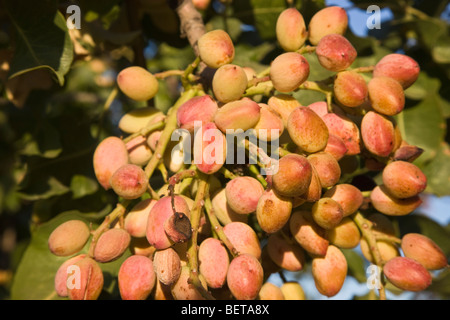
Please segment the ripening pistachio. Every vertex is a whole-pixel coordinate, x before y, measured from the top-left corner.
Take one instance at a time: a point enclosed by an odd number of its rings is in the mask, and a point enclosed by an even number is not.
[[[330,154],[338,161],[342,159],[346,154],[348,150],[347,147],[344,142],[341,138],[333,134],[329,134],[329,135],[326,147],[325,146],[324,152],[326,152]]]
[[[338,183],[341,176],[341,169],[337,160],[330,154],[326,152],[318,152],[316,153],[310,154],[307,158],[310,163],[316,171],[320,181],[322,188],[328,188],[333,186]]]
[[[287,94],[277,94],[270,97],[267,103],[268,106],[278,114],[279,114],[285,127],[286,129],[289,116],[293,110],[302,105],[292,96]]]
[[[307,107],[315,112],[318,116],[322,118],[324,116],[328,113],[328,107],[327,102],[323,101],[318,101],[308,105]]]
[[[68,256],[78,252],[82,249],[88,240],[90,235],[90,230],[86,223],[80,220],[70,220],[63,223],[54,229],[50,235],[48,239],[48,245],[49,249],[54,255],[61,256]]]
[[[123,229],[114,228],[108,230],[101,235],[97,241],[94,252],[94,258],[96,261],[104,263],[112,261],[120,257],[125,251],[128,247],[131,239],[130,235],[127,231]]]
[[[167,235],[165,231],[165,223],[174,213],[172,207],[172,198],[168,196],[160,198],[150,211],[147,222],[146,236],[149,243],[153,246],[158,250],[165,249],[174,244]],[[188,205],[184,198],[178,195],[174,195],[174,205],[176,212],[181,212],[188,216],[189,216],[190,212]]]
[[[370,102],[373,109],[378,112],[384,115],[392,116],[400,113],[404,109],[405,103],[405,97],[402,85],[396,80],[392,78],[384,76],[378,76],[371,79],[368,84],[368,93]]]
[[[212,82],[212,86],[215,98],[221,102],[225,103],[233,101],[240,99],[247,88],[247,76],[244,70],[240,66],[231,64],[227,64],[218,68],[214,75]]]
[[[357,225],[348,217],[344,217],[338,225],[332,229],[328,230],[327,236],[331,244],[332,244],[340,248],[348,249],[355,248],[360,243],[361,235]]]
[[[431,275],[423,265],[413,259],[405,257],[395,257],[386,263],[383,268],[383,272],[387,279],[395,286],[403,290],[418,292],[416,291],[422,291],[429,287],[432,281]]]
[[[344,8],[337,6],[329,6],[331,7],[326,7],[320,10],[313,15],[308,26],[309,34],[308,38],[312,45],[317,45],[321,39],[325,36],[329,34],[339,34],[343,35],[347,29],[348,25],[348,17],[346,12]]]
[[[357,56],[357,51],[353,46],[346,38],[341,35],[337,34],[330,34],[325,36],[320,40],[318,44],[315,52],[321,66],[328,70],[336,72],[342,71],[350,67],[356,58]]]
[[[194,148],[193,152],[194,158],[194,163],[200,171],[206,174],[211,174],[217,172],[225,163],[227,151],[227,142],[225,136],[219,129],[214,122],[209,122],[196,131],[194,138]]]
[[[241,222],[231,222],[223,227],[223,231],[230,242],[239,254],[248,254],[253,255],[256,259],[260,259],[261,255],[261,249],[259,241],[255,231],[248,224]]]
[[[415,196],[424,191],[427,185],[427,178],[420,168],[418,168],[415,164],[404,161],[395,161],[388,164],[384,169],[382,175],[383,183],[389,193],[397,198],[403,199]]]
[[[101,186],[106,190],[110,189],[111,187],[110,181],[111,177],[119,168],[128,163],[128,152],[125,144],[122,139],[118,138],[119,137],[110,136],[100,142],[100,143],[96,148],[93,157],[93,166],[96,177]]]
[[[289,282],[284,282],[281,287],[281,290],[286,301],[287,300],[306,300],[306,297],[303,289],[301,285],[297,282],[287,281]]]
[[[343,210],[344,217],[348,216],[356,212],[360,207],[363,203],[364,199],[362,194],[360,190],[356,187],[350,184],[337,184],[331,188],[326,191],[323,196],[328,197],[334,200],[339,203]]]
[[[361,105],[365,102],[368,95],[368,90],[367,85],[362,75],[354,71],[342,71],[337,74],[334,83],[334,96],[338,102],[345,106],[350,107],[356,107]]]
[[[365,148],[371,153],[380,157],[387,157],[392,153],[395,142],[395,132],[394,125],[389,118],[374,111],[370,111],[364,115],[361,124],[361,135]]]
[[[68,275],[72,273],[72,268],[75,264],[77,262],[81,260],[86,257],[86,254],[80,254],[66,260],[63,264],[61,264],[57,271],[55,275],[54,281],[54,285],[56,293],[61,297],[66,297],[68,296],[68,292],[67,285]]]
[[[223,30],[214,30],[206,33],[201,36],[198,41],[198,49],[201,60],[210,68],[216,69],[223,65],[231,63],[234,59],[235,51],[233,43],[229,35]]]
[[[412,85],[417,79],[419,75],[420,71],[420,66],[415,60],[410,57],[403,54],[393,53],[385,56],[381,59],[378,62],[375,66],[373,73],[374,77],[382,76],[386,76],[392,78],[396,80],[402,85],[403,89],[406,89]]]
[[[446,256],[442,249],[430,238],[421,234],[415,233],[407,233],[402,238],[401,247],[403,252],[406,257],[411,258],[415,260],[424,266],[427,270],[438,270],[443,268],[448,265]]]
[[[360,153],[360,132],[358,127],[351,119],[344,115],[339,113],[328,113],[322,118],[326,125],[328,129],[330,134],[336,135],[337,137],[341,138],[347,148],[347,153],[345,154],[349,156],[356,155]]]
[[[302,83],[306,81],[309,75],[310,71],[309,63],[303,55],[295,52],[288,52],[280,55],[273,60],[270,70],[270,78],[275,89],[283,93],[287,93],[293,91],[299,87]]]
[[[280,288],[272,283],[268,282],[265,282],[262,286],[258,294],[257,299],[258,300],[284,300],[284,296],[283,293]]]
[[[200,273],[204,276],[206,282],[209,288],[221,288],[225,283],[229,265],[229,258],[227,250],[223,245],[220,240],[211,237],[202,241],[199,247],[198,253],[199,265],[199,269]]]
[[[236,130],[242,129],[244,131],[254,127],[258,122],[260,118],[260,107],[257,103],[252,100],[248,98],[243,98],[243,99],[227,103],[221,107],[220,107],[215,116],[214,121],[217,127],[225,134],[227,129]]]
[[[190,268],[187,266],[182,266],[180,275],[177,281],[171,285],[171,291],[172,295],[175,300],[204,300],[204,298],[198,290],[190,280]],[[203,276],[200,273],[199,277],[200,281],[202,287],[206,290],[207,286],[206,282]]]
[[[299,210],[293,212],[290,219],[289,224],[290,231],[295,240],[309,253],[315,255],[319,256],[323,256],[326,254],[329,243],[329,241],[326,237],[326,230],[321,227],[314,221],[312,217],[311,212]]]
[[[178,126],[182,129],[186,129],[192,133],[194,132],[194,122],[199,121],[203,125],[214,120],[214,117],[218,109],[217,103],[211,96],[207,95],[197,96],[192,98],[183,104],[178,108],[177,115],[177,122]]]
[[[145,69],[141,67],[137,66],[133,66],[124,69],[118,74],[117,79],[117,83],[121,91],[130,98],[137,101],[146,101],[151,99],[155,96],[158,91],[159,87],[158,81],[154,75]]]
[[[110,183],[114,191],[117,195],[126,199],[136,199],[140,197],[147,191],[148,183],[148,179],[143,169],[139,166],[131,164],[127,164],[122,166],[114,172],[110,179]]]
[[[406,144],[404,140],[401,145],[395,152],[393,156],[393,160],[395,161],[399,161],[399,160],[403,161],[412,162],[416,159],[422,154],[424,150],[416,146]]]
[[[249,81],[257,77],[257,74],[255,70],[251,67],[246,66],[244,67],[243,68],[243,69],[247,76],[247,81]]]
[[[312,177],[312,167],[307,158],[301,155],[292,153],[294,154],[289,154],[281,158],[278,163],[278,170],[272,177],[273,187],[278,194],[288,197],[294,197],[303,195],[308,189],[310,185]]]
[[[259,199],[256,211],[256,215],[258,223],[262,230],[268,233],[273,233],[281,229],[289,220],[291,214],[292,208],[292,199],[288,197],[283,196],[279,194],[273,189],[267,189]]]
[[[259,103],[260,109],[260,119],[254,127],[256,136],[261,140],[266,141],[272,141],[277,139],[281,136],[284,131],[284,124],[282,119],[280,115],[266,104],[262,103]]]
[[[127,232],[132,236],[138,238],[145,237],[147,224],[148,214],[149,216],[150,211],[156,202],[156,200],[150,198],[141,201],[132,207],[125,217],[124,222],[124,227]]]
[[[129,158],[129,163],[134,164],[139,166],[143,166],[147,164],[153,154],[151,149],[147,142],[147,138],[143,136],[138,136],[126,143],[126,147],[128,152]]]
[[[256,299],[263,283],[264,272],[260,263],[253,255],[247,254],[240,254],[232,260],[229,266],[227,276],[227,285],[234,297],[238,300],[252,300]]]
[[[145,127],[149,124],[153,124],[158,122],[164,119],[165,115],[159,110],[154,107],[144,107],[131,110],[122,116],[120,120],[118,125],[119,129],[124,132],[129,134],[137,132]]]
[[[122,300],[146,300],[154,288],[156,281],[156,277],[153,268],[153,263],[151,259],[145,256],[139,255],[133,255],[129,257],[121,264],[118,275],[118,282],[119,290]]]
[[[337,247],[329,245],[325,257],[314,257],[312,263],[312,274],[317,290],[323,295],[330,297],[334,296],[341,290],[347,275],[347,268],[348,268],[346,259],[342,252]]]
[[[246,176],[240,176],[242,177],[237,177],[229,181],[226,185],[225,191],[228,204],[233,211],[240,214],[249,214],[256,211],[257,206],[258,202],[264,191],[264,189],[260,182],[256,179],[252,177]]]
[[[311,182],[306,192],[298,198],[296,198],[295,197],[293,206],[296,207],[295,203],[299,198],[304,200],[308,202],[314,202],[318,201],[321,197],[322,193],[322,186],[320,180],[320,178],[314,166],[311,166],[312,170],[312,173]]]
[[[328,230],[337,227],[343,218],[343,212],[342,208],[339,203],[332,199],[324,197],[315,203],[312,208],[312,218],[317,224],[323,228]]]
[[[289,135],[296,145],[301,148],[304,152],[313,153],[325,149],[328,141],[329,131],[324,121],[312,110],[306,107],[299,107],[292,111],[288,119],[287,127]]]
[[[245,215],[237,213],[230,207],[227,201],[225,187],[215,193],[212,198],[212,207],[217,218],[222,225],[225,225],[229,223],[234,221],[247,222],[248,220],[248,215]]]
[[[286,51],[295,51],[299,49],[305,42],[307,37],[306,25],[303,17],[301,13],[295,8],[288,8],[283,11],[278,17],[276,24],[276,35],[278,42],[282,48]]]
[[[179,256],[173,248],[169,247],[169,248],[156,251],[153,256],[153,269],[158,280],[159,281],[166,285],[170,285],[177,281],[181,273],[181,261]]]
[[[396,198],[390,195],[388,191],[384,185],[381,185],[374,188],[370,195],[370,199],[372,204],[378,211],[387,215],[394,216],[401,216],[409,214],[420,206],[422,202],[421,198],[417,195],[409,198],[401,199]]]
[[[303,248],[299,246],[296,242],[290,242],[285,239],[280,233],[274,233],[270,235],[269,234],[267,246],[269,257],[279,266],[283,269],[289,271],[294,272],[302,270],[305,264],[305,253]]]
[[[71,285],[68,285],[68,296],[70,300],[96,300],[99,296],[103,288],[104,283],[104,279],[103,275],[102,270],[99,266],[96,261],[88,257],[86,257],[73,264],[78,267],[79,273],[70,275],[68,277],[68,281]],[[70,280],[73,279],[73,282]]]

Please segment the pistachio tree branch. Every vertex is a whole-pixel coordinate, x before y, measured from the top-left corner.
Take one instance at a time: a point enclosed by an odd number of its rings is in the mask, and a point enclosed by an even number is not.
[[[193,4],[191,0],[179,0],[177,5],[176,11],[180,19],[181,37],[186,37],[194,51],[195,55],[197,56],[199,55],[197,43],[198,39],[205,33],[205,27],[201,15],[198,11]]]

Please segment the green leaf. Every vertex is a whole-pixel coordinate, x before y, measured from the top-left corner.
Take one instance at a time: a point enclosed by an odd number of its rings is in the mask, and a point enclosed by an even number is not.
[[[442,35],[437,41],[436,45],[432,48],[432,55],[435,62],[442,64],[446,64],[450,63],[450,37],[447,35]]]
[[[436,155],[433,160],[423,166],[422,169],[424,173],[427,177],[427,187],[426,191],[434,194],[438,196],[442,196],[449,195],[450,191],[450,148],[447,142],[442,142],[442,143]]]
[[[83,196],[89,195],[95,193],[98,189],[98,182],[93,179],[83,175],[74,175],[71,181],[70,188],[73,194],[73,198],[75,199],[85,197]]]
[[[25,200],[34,201],[42,199],[47,199],[54,196],[63,195],[71,190],[54,177],[52,176],[47,176],[45,184],[31,184],[26,188],[20,189],[19,193],[21,197]]]
[[[195,55],[191,47],[188,46],[181,48],[172,47],[166,43],[163,43],[159,46],[157,56],[153,59],[147,61],[147,65],[148,69],[152,72],[157,72],[163,70],[169,70],[174,69],[183,70],[191,63],[195,60]]]
[[[22,138],[22,142],[24,146],[21,151],[21,155],[32,156],[38,156],[46,158],[55,158],[60,155],[62,151],[62,147],[60,141],[60,136],[58,130],[53,126],[49,123],[45,121],[36,136],[28,132],[24,134]]]
[[[445,22],[439,19],[433,18],[429,18],[431,19],[423,20],[424,19],[419,20],[417,19],[406,23],[408,26],[415,30],[419,37],[419,41],[426,47],[431,51],[432,51],[440,37],[444,36],[447,30]]]
[[[345,257],[348,265],[348,274],[354,277],[357,281],[361,283],[365,283],[367,281],[366,274],[365,263],[361,255],[354,251],[356,250],[348,249],[341,249],[341,250]]]
[[[67,220],[76,219],[89,223],[80,215],[70,213],[60,215],[51,221],[40,226],[32,235],[31,241],[24,254],[20,262],[14,278],[11,290],[11,298],[14,300],[32,300],[55,299],[59,298],[54,290],[54,276],[57,270],[62,263],[70,257],[58,257],[52,254],[48,248],[48,238],[51,232],[59,225]],[[85,254],[87,245],[81,252]]]
[[[97,41],[102,41],[109,42],[115,45],[126,45],[131,43],[141,35],[141,30],[132,31],[124,32],[119,32],[105,29],[96,21],[86,24],[86,27],[89,31],[93,38]]]
[[[447,299],[450,295],[450,269],[448,268],[439,273],[438,277],[433,278],[432,284],[426,289],[430,291],[440,294],[443,298]]]
[[[440,96],[438,97],[439,101],[439,105],[442,111],[444,118],[449,118],[450,116],[450,101],[443,97],[444,96]]]
[[[75,219],[82,220],[88,224],[92,223],[92,227],[97,227],[96,221],[86,218],[86,216],[75,211],[62,213],[50,221],[39,226],[32,235],[31,241],[23,255],[16,271],[11,290],[11,299],[16,300],[38,300],[49,299],[54,300],[62,298],[57,295],[54,289],[54,276],[60,265],[70,257],[58,257],[54,255],[49,251],[47,242],[49,236],[54,229],[62,223],[68,220]],[[104,275],[104,287],[100,299],[105,298],[109,298],[118,299],[117,275],[121,264],[131,253],[128,250],[117,260],[107,263],[99,263]],[[87,253],[89,247],[90,241],[88,241],[84,248],[77,254],[83,253]]]
[[[57,2],[51,0],[39,1],[39,5],[32,1],[5,1],[5,7],[16,30],[16,47],[15,54],[10,67],[10,78],[14,77],[29,71],[40,68],[48,68],[56,77],[61,87],[64,83],[64,75],[69,71],[73,58],[73,45],[70,38],[64,17],[57,9]]]
[[[168,85],[166,80],[158,80],[159,84],[159,88],[157,93],[155,97],[154,96],[155,106],[156,108],[161,111],[166,115],[171,106],[172,107],[174,103],[173,99],[170,94],[171,93]]]
[[[241,25],[241,23],[239,19],[233,17],[229,17],[225,18],[217,15],[218,16],[214,16],[205,26],[207,32],[208,31],[219,29],[225,30],[230,36],[233,42],[237,42],[238,39],[242,32]],[[226,18],[226,23],[225,21]]]
[[[109,29],[112,23],[116,21],[120,13],[120,6],[117,4],[119,0],[101,1],[96,1],[80,0],[80,6],[81,10],[84,14],[85,19],[87,22],[91,22],[95,20],[100,19],[102,24],[105,29]]]
[[[271,51],[275,49],[275,45],[268,42],[265,42],[257,46],[252,46],[245,44],[240,43],[235,46],[235,58],[232,63],[244,67],[250,67],[254,69],[258,73],[268,67],[265,65],[261,64],[261,62]]]
[[[275,30],[276,22],[279,15],[283,10],[287,8],[284,0],[249,0],[247,1],[233,1],[234,16],[239,19],[244,23],[254,25],[258,31],[259,34],[262,39],[272,39],[276,37]]]
[[[425,150],[423,154],[416,160],[416,164],[420,165],[436,156],[445,135],[445,120],[439,107],[439,100],[436,92],[432,92],[433,88],[426,86],[429,93],[426,98],[416,105],[405,108],[400,114],[396,116],[403,139],[412,145],[415,145]],[[433,81],[430,77],[430,82],[434,82]]]

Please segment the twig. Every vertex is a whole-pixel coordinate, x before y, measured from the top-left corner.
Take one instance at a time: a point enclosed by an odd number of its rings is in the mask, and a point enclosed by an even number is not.
[[[256,165],[252,164],[249,165],[249,170],[250,174],[252,174],[263,186],[265,189],[268,185],[268,184],[264,177],[261,174],[259,169],[258,169]]]
[[[225,178],[229,179],[233,179],[237,177],[236,175],[226,168],[225,167],[221,167],[219,170],[219,172],[221,172]]]
[[[88,252],[88,255],[93,258],[94,256],[95,248],[98,240],[101,235],[110,228],[110,224],[114,222],[117,219],[124,215],[126,211],[126,208],[130,203],[129,199],[122,202],[124,203],[118,203],[115,209],[107,216],[105,218],[100,226],[93,232],[91,241]]]
[[[146,136],[154,131],[164,128],[165,122],[166,121],[162,120],[161,121],[151,124],[130,135],[123,139],[124,143],[126,143],[139,136]]]
[[[199,278],[198,261],[198,252],[197,248],[198,234],[202,209],[204,205],[205,201],[205,195],[209,192],[209,188],[208,177],[201,173],[197,192],[194,204],[192,209],[190,213],[190,218],[192,230],[192,235],[188,242],[188,247],[187,251],[188,259],[188,264],[190,269],[190,273],[189,282],[193,284],[202,296],[206,299],[211,300],[216,300],[203,286]]]
[[[381,276],[383,265],[383,261],[379,249],[377,245],[377,240],[375,234],[372,229],[374,224],[370,221],[364,218],[360,212],[356,212],[353,216],[353,220],[357,225],[368,244],[371,253],[374,259],[375,263],[380,270],[380,286],[379,290],[380,300],[386,300],[386,296],[383,277]]]
[[[219,222],[214,212],[209,194],[206,196],[205,203],[205,209],[212,228],[215,233],[216,233],[218,237],[227,248],[230,253],[233,257],[236,257],[239,253],[237,250],[229,240],[223,230],[223,228]]]
[[[182,94],[173,107],[170,113],[166,119],[165,127],[161,134],[156,147],[155,151],[152,156],[145,168],[145,172],[147,177],[151,177],[159,162],[162,158],[169,142],[173,132],[177,127],[177,111],[180,106],[185,102],[196,95],[195,87],[191,89],[182,93]]]

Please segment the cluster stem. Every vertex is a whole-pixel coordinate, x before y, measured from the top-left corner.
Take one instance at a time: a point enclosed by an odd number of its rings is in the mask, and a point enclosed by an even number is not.
[[[200,224],[200,220],[203,206],[204,206],[206,194],[210,193],[209,192],[209,187],[208,176],[203,174],[199,174],[199,183],[198,188],[193,207],[190,213],[190,218],[192,230],[192,235],[188,242],[188,247],[187,251],[188,259],[188,264],[190,269],[190,273],[189,282],[193,284],[195,287],[204,298],[208,300],[213,300],[215,299],[203,286],[200,280],[199,275],[198,252],[198,247],[197,243],[198,239],[198,233]]]
[[[377,245],[377,241],[376,234],[373,229],[373,223],[370,221],[364,218],[362,214],[358,210],[353,216],[353,220],[357,225],[368,244],[370,252],[373,258],[375,263],[379,269],[380,278],[380,282],[379,293],[380,300],[386,300],[386,296],[384,279],[382,275],[383,263],[382,259],[381,254]]]

